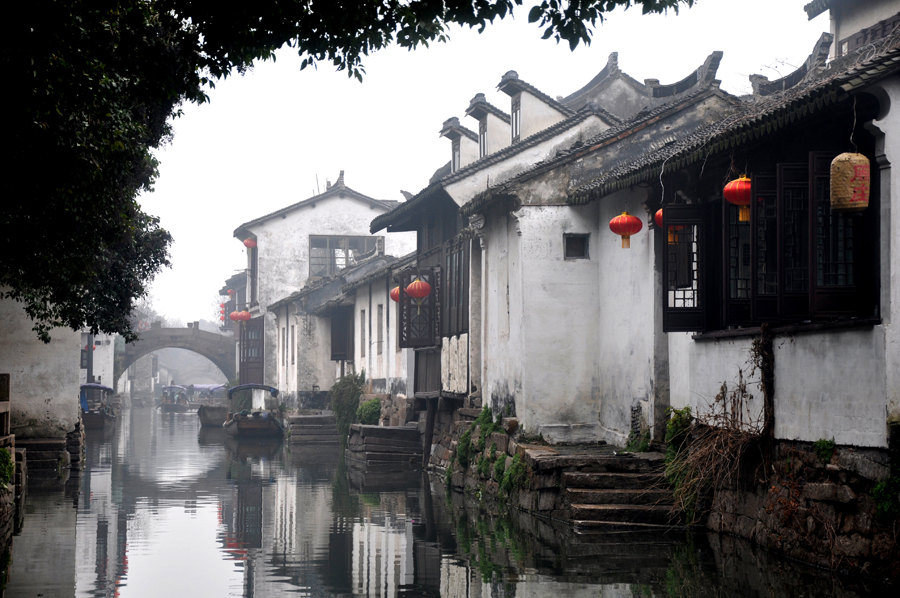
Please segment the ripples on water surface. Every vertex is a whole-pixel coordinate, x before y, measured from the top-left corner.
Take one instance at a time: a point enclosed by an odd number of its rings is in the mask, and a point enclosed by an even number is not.
[[[161,413],[153,408],[126,409],[114,433],[87,436],[85,471],[64,481],[31,479],[24,528],[13,540],[13,562],[4,598],[43,596],[163,597],[382,596],[470,598],[552,596],[577,597],[676,596],[874,596],[886,594],[860,583],[841,583],[824,573],[779,560],[738,540],[718,537],[646,534],[586,539],[573,536],[568,529],[513,512],[511,520],[480,509],[455,494],[449,502],[439,484],[417,475],[364,476],[344,469],[336,449],[287,449],[276,443],[235,441],[218,430],[200,429],[196,414]]]

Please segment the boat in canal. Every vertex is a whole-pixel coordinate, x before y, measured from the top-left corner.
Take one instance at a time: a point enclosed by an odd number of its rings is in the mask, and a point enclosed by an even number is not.
[[[212,427],[221,429],[227,418],[229,410],[228,405],[209,405],[201,404],[197,411],[201,426],[205,428]]]
[[[254,438],[266,437],[275,438],[281,438],[284,434],[284,426],[281,409],[276,404],[279,392],[276,388],[260,384],[244,384],[232,388],[228,390],[229,403],[232,408],[231,417],[223,424],[223,428],[230,436]]]
[[[163,387],[159,405],[162,412],[184,412],[188,410],[188,398],[187,388],[179,385],[169,385]]]
[[[80,403],[82,411],[82,423],[85,429],[110,429],[116,424],[116,413],[112,404],[112,398],[115,392],[112,388],[96,383],[87,383],[80,386]]]

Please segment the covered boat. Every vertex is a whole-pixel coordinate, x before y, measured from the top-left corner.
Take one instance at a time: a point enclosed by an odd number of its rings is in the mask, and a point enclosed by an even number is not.
[[[183,412],[188,410],[188,393],[187,388],[179,385],[169,385],[163,387],[159,406],[162,411],[167,412]]]
[[[211,405],[201,404],[197,412],[199,417],[200,423],[202,427],[214,427],[221,428],[226,420],[229,410],[228,405]]]
[[[111,401],[114,392],[112,388],[96,383],[81,384],[80,391],[80,402],[82,413],[82,423],[86,429],[104,429],[111,428],[116,423],[116,414]]]
[[[244,384],[232,388],[228,390],[229,401],[234,411],[229,419],[222,425],[229,435],[243,437],[282,437],[284,433],[284,426],[280,407],[275,404],[279,393],[278,389],[263,384]],[[243,403],[236,403],[238,397],[242,399]],[[250,401],[246,401],[249,394]]]

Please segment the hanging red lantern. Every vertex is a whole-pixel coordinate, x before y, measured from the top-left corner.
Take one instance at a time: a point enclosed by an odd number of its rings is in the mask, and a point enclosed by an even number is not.
[[[684,226],[682,225],[670,225],[667,232],[668,242],[669,244],[673,244],[677,243],[678,239],[677,231],[683,230]],[[663,209],[661,208],[654,214],[654,221],[658,227],[662,228],[663,224]]]
[[[401,287],[397,286],[390,291],[390,298],[395,302],[399,302],[400,294],[400,288]]]
[[[229,314],[229,318],[233,321],[237,321],[240,319],[239,314],[239,313],[240,312],[234,311]]]
[[[417,277],[414,281],[407,286],[405,290],[406,294],[415,300],[417,307],[417,316],[421,311],[421,307],[423,300],[431,293],[431,286],[426,282]]]
[[[245,310],[244,310],[240,312],[240,319],[243,321],[247,321],[251,319],[252,317],[249,311]]]
[[[248,248],[253,248],[257,247],[257,242],[255,239],[249,238],[243,241],[244,246]]]
[[[227,292],[228,295],[234,295],[235,291],[231,289],[228,289]]]
[[[643,225],[640,219],[630,214],[626,211],[612,219],[609,224],[610,230],[614,233],[622,237],[622,248],[630,248],[630,236],[635,234],[641,230]]]
[[[752,198],[751,191],[751,179],[742,174],[739,178],[731,181],[725,186],[723,194],[725,199],[730,203],[739,206],[739,222],[748,222],[750,219],[750,206]]]
[[[832,210],[840,212],[855,212],[864,210],[868,207],[870,190],[870,163],[866,156],[856,153],[842,153],[832,161],[830,171],[830,197]]]
[[[225,307],[225,303],[220,303],[220,308],[224,308]]]
[[[226,316],[220,316],[220,321],[223,321],[224,323],[225,317]]]

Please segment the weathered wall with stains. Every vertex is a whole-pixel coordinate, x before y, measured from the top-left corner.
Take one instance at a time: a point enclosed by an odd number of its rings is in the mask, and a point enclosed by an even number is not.
[[[9,300],[0,300],[0,327],[3,331],[3,341],[0,345],[0,373],[10,373],[11,419],[12,433],[21,438],[51,437],[64,438],[80,419],[79,394],[79,376],[81,332],[63,328],[52,329],[52,341],[47,344],[39,341],[32,330],[33,323],[19,303]]]
[[[290,318],[296,327],[297,359],[296,365],[291,368],[295,373],[294,377],[289,375],[291,392],[312,392],[315,386],[321,391],[330,390],[336,378],[334,363],[330,360],[331,354],[331,318],[300,313]]]
[[[521,120],[521,125],[520,138],[524,140],[528,137],[541,131],[565,119],[566,115],[556,110],[538,98],[526,91],[522,91],[519,95],[520,100]]]
[[[560,206],[525,206],[508,216],[491,215],[485,225],[483,250],[483,330],[484,334],[482,379],[484,387],[483,400],[495,410],[506,411],[506,405],[513,405],[522,427],[529,433],[542,434],[550,441],[589,441],[598,439],[599,387],[597,377],[597,344],[599,305],[597,300],[599,268],[596,255],[589,252],[588,259],[564,259],[564,234],[589,234],[589,245],[597,242],[597,205],[575,208]]]
[[[406,388],[407,375],[405,354],[409,349],[400,349],[397,338],[398,304],[389,298],[390,284],[386,276],[357,287],[354,312],[354,345],[356,369],[365,368],[367,381],[371,383],[371,392],[406,396]],[[365,328],[365,355],[362,354],[362,328]],[[382,311],[379,331],[379,305]]]
[[[267,313],[267,306],[301,289],[309,277],[309,235],[322,235],[369,236],[369,222],[384,211],[347,195],[332,195],[319,202],[313,202],[283,215],[269,219],[249,229],[257,238],[259,282],[258,298],[260,313]],[[264,353],[265,358],[264,375],[267,384],[275,385],[279,382],[277,373],[279,332],[273,315],[266,315]],[[385,235],[385,254],[397,256],[404,255],[415,249],[415,233]]]
[[[657,261],[660,231],[649,227],[650,218],[642,205],[649,199],[645,190],[616,192],[600,201],[598,217],[599,236],[595,244],[598,275],[599,320],[596,328],[598,355],[597,391],[600,403],[599,418],[602,439],[618,445],[624,445],[631,430],[633,409],[640,409],[643,422],[652,427],[668,405],[666,386],[658,383],[658,374],[668,369],[666,345],[656,342],[658,335],[662,334],[660,298],[661,275]],[[630,249],[622,248],[622,239],[609,229],[609,221],[626,211],[643,221],[642,230],[630,238]]]

